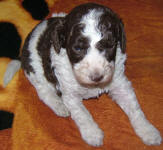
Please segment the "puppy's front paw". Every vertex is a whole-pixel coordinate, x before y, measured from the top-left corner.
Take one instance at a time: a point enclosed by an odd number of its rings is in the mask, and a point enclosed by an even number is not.
[[[143,140],[145,144],[150,145],[160,145],[162,140],[162,139],[159,132],[154,126],[150,124],[150,125],[145,128],[143,133],[142,140]]]
[[[160,145],[162,140],[162,139],[159,132],[152,124],[149,123],[145,125],[145,126],[137,128],[136,131],[137,133],[141,138],[146,145]]]
[[[103,139],[104,135],[102,130],[100,128],[96,127],[89,127],[91,128],[86,128],[81,131],[82,138],[90,145],[95,146],[97,147],[102,145],[103,143]]]

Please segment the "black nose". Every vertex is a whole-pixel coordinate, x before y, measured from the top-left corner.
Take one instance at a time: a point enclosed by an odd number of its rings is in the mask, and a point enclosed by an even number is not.
[[[103,79],[103,75],[97,73],[90,76],[90,78],[91,80],[95,82],[99,82]]]

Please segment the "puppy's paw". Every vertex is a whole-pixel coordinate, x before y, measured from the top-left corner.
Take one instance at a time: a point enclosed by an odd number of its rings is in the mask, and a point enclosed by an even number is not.
[[[91,128],[86,128],[81,131],[82,139],[83,137],[84,141],[90,145],[95,146],[97,147],[102,145],[103,143],[103,139],[104,135],[102,130],[100,128],[96,127],[89,127]]]
[[[162,139],[159,132],[154,126],[150,124],[151,125],[149,125],[145,128],[143,133],[142,140],[143,140],[145,144],[150,145],[160,145],[162,140]]]
[[[136,130],[137,133],[141,138],[146,145],[160,145],[162,140],[162,139],[159,132],[152,124],[148,123],[148,124],[145,125],[147,126],[144,126]]]

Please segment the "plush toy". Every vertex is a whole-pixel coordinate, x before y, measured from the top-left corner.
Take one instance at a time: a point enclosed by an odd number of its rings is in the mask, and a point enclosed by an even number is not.
[[[104,94],[98,99],[86,101],[84,103],[87,108],[91,113],[96,121],[105,133],[104,144],[101,148],[95,148],[88,145],[82,140],[76,126],[70,117],[64,118],[56,116],[47,106],[40,101],[35,90],[26,78],[22,70],[18,71],[13,78],[5,88],[3,86],[3,78],[7,67],[11,60],[11,59],[5,57],[0,59],[0,109],[14,113],[14,121],[11,129],[4,130],[0,131],[0,149],[5,150],[46,150],[92,150],[96,149],[107,150],[113,150],[117,149],[122,150],[163,150],[163,143],[159,146],[145,146],[135,134],[127,118],[120,108],[110,99]],[[132,80],[139,102],[147,117],[159,130],[162,135],[163,133],[163,95],[162,91],[163,87],[163,77],[162,72],[163,60],[162,45],[163,31],[162,33],[163,22],[161,19],[162,13],[161,2],[156,0],[155,1],[151,0],[148,3],[128,0],[121,1],[119,0],[110,2],[94,0],[94,1],[110,7],[120,14],[124,21],[126,28],[128,43],[127,47],[128,59],[126,72],[129,79]],[[25,11],[19,13],[19,14],[15,14],[14,18],[21,19],[20,15],[25,19],[19,20],[21,26],[17,28],[23,42],[28,32],[39,22],[32,18],[28,13],[26,18]],[[65,1],[60,0],[56,1],[49,1],[48,5],[53,7],[51,12],[68,12],[75,6],[89,0],[71,1]],[[5,6],[5,2],[10,6],[10,8],[6,7],[12,12],[20,9],[17,1],[14,2],[9,0],[0,2],[0,7]],[[15,26],[17,27],[19,23],[14,21]],[[0,19],[3,20],[5,16],[1,15]]]

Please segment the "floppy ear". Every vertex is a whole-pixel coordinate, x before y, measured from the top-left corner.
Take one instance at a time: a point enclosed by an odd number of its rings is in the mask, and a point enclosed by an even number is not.
[[[123,24],[122,20],[120,20],[119,25],[119,31],[118,35],[119,35],[118,39],[120,46],[120,47],[122,51],[122,53],[125,53],[126,47],[126,37],[124,28],[124,24]]]
[[[64,17],[60,17],[56,18],[51,18],[50,24],[51,32],[51,42],[54,47],[54,48],[58,54],[60,52],[61,46],[62,48],[65,40],[64,31],[63,32],[64,27],[64,23],[65,21]]]

